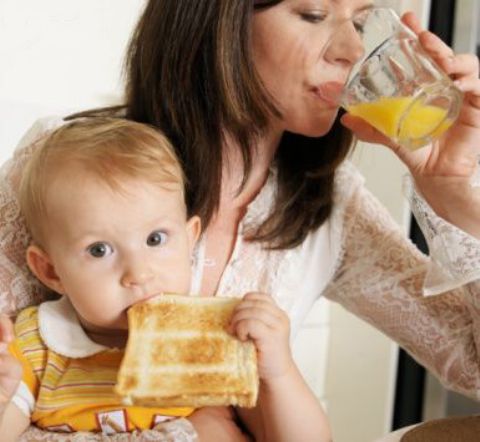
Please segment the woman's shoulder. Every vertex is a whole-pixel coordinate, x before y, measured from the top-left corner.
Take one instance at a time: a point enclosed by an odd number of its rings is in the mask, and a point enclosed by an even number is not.
[[[64,116],[53,115],[51,116],[43,117],[36,120],[23,136],[17,145],[16,152],[18,152],[31,145],[35,143],[42,138],[52,131],[66,123]]]
[[[349,200],[349,199],[358,188],[363,186],[365,181],[364,177],[356,167],[350,160],[346,160],[336,169],[334,184],[334,201],[336,205],[344,203]]]

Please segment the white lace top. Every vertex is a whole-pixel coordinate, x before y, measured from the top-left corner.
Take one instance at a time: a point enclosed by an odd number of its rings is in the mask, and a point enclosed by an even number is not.
[[[335,182],[334,209],[330,218],[316,231],[310,234],[302,244],[294,249],[279,251],[264,250],[260,244],[243,241],[243,234],[250,226],[260,224],[269,213],[276,190],[274,169],[260,193],[250,205],[240,225],[233,253],[222,276],[217,293],[222,296],[240,296],[251,290],[270,293],[289,315],[294,336],[314,301],[323,296],[338,302],[391,337],[442,380],[446,386],[480,399],[480,358],[476,350],[480,342],[480,248],[480,242],[436,216],[420,196],[414,193],[411,200],[412,208],[426,236],[433,257],[430,261],[410,242],[388,212],[364,186],[362,177],[348,161],[338,169]],[[45,300],[46,290],[28,273],[23,253],[29,240],[16,200],[18,181],[24,162],[43,134],[63,123],[60,118],[39,121],[23,138],[12,159],[3,166],[0,178],[0,311],[12,313],[18,309]],[[198,292],[204,265],[204,239],[200,239],[196,249],[192,292]],[[437,296],[425,296],[439,293],[444,290],[450,290]]]

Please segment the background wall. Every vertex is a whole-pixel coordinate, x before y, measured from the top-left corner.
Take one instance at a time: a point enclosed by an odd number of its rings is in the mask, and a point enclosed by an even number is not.
[[[121,95],[121,67],[125,47],[144,0],[84,0],[77,2],[58,0],[0,0],[0,58],[2,62],[0,73],[0,163],[4,162],[11,154],[18,140],[35,119],[52,114],[65,114],[70,112],[119,102]],[[379,333],[336,306],[321,300],[308,317],[295,344],[295,356],[308,382],[329,410],[336,442],[368,442],[389,430],[395,372],[396,346]],[[403,168],[389,151],[377,146],[360,145],[353,158],[367,178],[367,185],[386,205],[398,222],[407,226],[408,213],[400,190]],[[412,6],[419,8],[421,1],[390,0],[389,4],[401,9]]]
[[[52,0],[0,0],[0,117],[0,163],[9,157],[14,145],[32,122],[39,117],[52,114],[60,114],[118,101],[121,93],[121,76],[122,59],[125,47],[144,0],[90,0],[74,1]]]

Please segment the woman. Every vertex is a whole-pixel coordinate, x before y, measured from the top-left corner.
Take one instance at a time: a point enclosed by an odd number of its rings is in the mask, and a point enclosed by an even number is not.
[[[241,295],[252,290],[271,294],[290,317],[293,336],[315,300],[322,295],[340,303],[390,336],[452,388],[475,397],[479,396],[480,376],[476,347],[480,342],[475,326],[480,318],[478,296],[474,291],[452,290],[438,298],[422,298],[422,288],[429,270],[429,261],[408,242],[383,207],[367,192],[357,172],[344,160],[351,144],[350,129],[361,139],[377,142],[387,141],[370,126],[348,115],[339,116],[338,108],[317,93],[328,80],[344,81],[359,55],[351,43],[351,32],[341,36],[343,44],[325,48],[326,41],[321,21],[330,13],[342,18],[353,17],[351,31],[356,12],[370,6],[368,0],[287,0],[281,1],[210,0],[150,0],[132,39],[128,55],[127,118],[156,125],[169,136],[183,162],[189,182],[187,196],[189,213],[201,214],[205,229],[195,256],[194,292],[204,295]],[[480,257],[473,239],[435,215],[420,195],[447,221],[480,238],[480,215],[470,209],[478,197],[469,182],[475,168],[480,134],[480,84],[476,57],[455,54],[432,34],[422,31],[413,16],[408,13],[403,19],[419,36],[421,43],[466,93],[460,118],[437,144],[414,154],[399,146],[390,146],[410,169],[418,190],[414,202],[427,228],[456,233],[470,251],[468,264],[477,269]],[[15,216],[15,196],[11,195],[4,198],[5,230],[23,232],[22,224]],[[17,161],[7,167],[5,185],[13,194],[25,149],[18,154]],[[11,306],[30,286],[19,277],[5,291],[10,294]],[[239,410],[240,417],[256,429],[261,423],[258,411]],[[451,266],[467,283],[474,279],[474,274],[443,259],[434,264]],[[18,233],[6,244],[6,256],[20,242]],[[43,295],[37,290],[38,296],[25,298],[24,303],[35,301]],[[24,145],[39,137],[38,129]],[[23,261],[9,262],[12,269]]]

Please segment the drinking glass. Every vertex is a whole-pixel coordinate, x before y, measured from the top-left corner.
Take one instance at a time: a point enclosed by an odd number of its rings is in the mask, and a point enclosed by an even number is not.
[[[355,17],[358,35],[363,46],[364,54],[354,66],[340,99],[340,103],[350,114],[360,117],[395,142],[411,149],[416,149],[432,142],[448,129],[458,116],[461,107],[463,95],[461,91],[455,87],[452,81],[426,52],[422,47],[415,34],[403,24],[397,14],[390,8],[374,8],[361,13],[362,17]],[[335,31],[341,33],[343,26],[352,25],[345,22]]]

